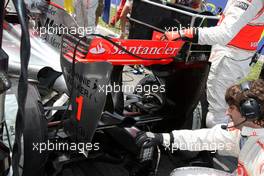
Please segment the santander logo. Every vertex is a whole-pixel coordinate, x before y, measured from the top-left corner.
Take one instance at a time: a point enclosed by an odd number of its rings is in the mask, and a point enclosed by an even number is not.
[[[89,52],[93,54],[101,54],[105,52],[106,51],[103,47],[102,43],[100,42],[97,46],[90,49]]]
[[[114,42],[119,45],[123,47],[122,48],[115,45],[110,42],[105,41],[99,38],[94,38],[92,42],[89,50],[89,54],[100,57],[103,55],[106,57],[110,57],[111,58],[116,57],[120,57],[124,56],[127,57],[130,55],[125,51],[128,51],[136,55],[143,56],[158,58],[163,57],[176,56],[179,51],[183,43],[183,42],[180,41],[176,43],[174,42],[163,41],[141,40],[125,40],[113,39],[112,42]]]

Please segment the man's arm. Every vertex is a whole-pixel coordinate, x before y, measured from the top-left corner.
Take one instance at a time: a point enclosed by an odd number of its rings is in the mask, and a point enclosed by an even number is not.
[[[236,35],[239,31],[253,19],[254,19],[263,7],[264,0],[237,0],[233,1],[225,12],[224,17],[223,15],[223,20],[219,26],[206,28],[200,28],[198,31],[198,43],[201,44],[207,44],[212,45],[216,44],[227,45]]]
[[[165,133],[161,134],[163,135],[163,145],[166,147],[170,146],[171,147],[175,150],[176,149],[193,151],[210,150],[217,150],[222,151],[224,155],[229,155],[238,156],[240,148],[239,147],[239,143],[240,135],[239,130],[229,131],[225,130],[221,128],[221,125],[216,125],[216,126],[210,129],[188,130],[176,130],[171,133],[172,134]]]

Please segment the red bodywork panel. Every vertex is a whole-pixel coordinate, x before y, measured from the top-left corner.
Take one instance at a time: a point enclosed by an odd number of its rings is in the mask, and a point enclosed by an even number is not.
[[[160,37],[161,33],[154,32],[153,40],[128,40],[113,38],[112,41],[120,45],[127,50],[132,53],[136,56],[133,56],[123,51],[119,48],[103,38],[97,37],[94,38],[89,45],[88,54],[87,52],[86,56],[82,53],[78,51],[76,53],[76,61],[85,63],[86,62],[103,62],[105,61],[110,62],[114,65],[133,65],[138,64],[147,66],[155,64],[160,64],[162,65],[171,63],[173,61],[173,57],[177,56],[177,55],[184,43],[185,42],[181,40],[175,41],[162,41],[156,40]],[[71,52],[67,52],[64,55],[65,58],[71,60],[73,56],[72,48]],[[135,57],[137,56],[142,57],[141,58]]]

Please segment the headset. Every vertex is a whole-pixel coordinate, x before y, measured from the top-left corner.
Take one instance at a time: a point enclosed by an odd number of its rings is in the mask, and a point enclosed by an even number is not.
[[[251,97],[247,99],[240,102],[239,104],[240,112],[243,117],[245,117],[245,120],[250,121],[261,120],[263,115],[261,112],[261,106],[258,100],[258,99]],[[251,84],[251,82],[249,81],[247,81],[240,84],[240,88],[242,92],[242,93],[246,91],[250,90]]]

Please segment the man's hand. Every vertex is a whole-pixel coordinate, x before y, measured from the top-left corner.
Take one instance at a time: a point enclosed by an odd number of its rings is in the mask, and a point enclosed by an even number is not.
[[[167,40],[170,41],[175,41],[179,39],[181,39],[181,37],[179,31],[171,31],[169,32],[165,32],[164,35],[161,36],[160,40],[163,41]]]
[[[163,41],[164,40],[175,41],[181,39],[186,41],[195,42],[197,43],[198,41],[198,33],[195,28],[190,28],[188,29],[176,31],[169,31],[165,32],[163,36],[159,39]]]
[[[137,134],[136,141],[137,146],[145,148],[153,147],[163,144],[163,138],[162,134],[157,133],[145,132],[140,132]]]

